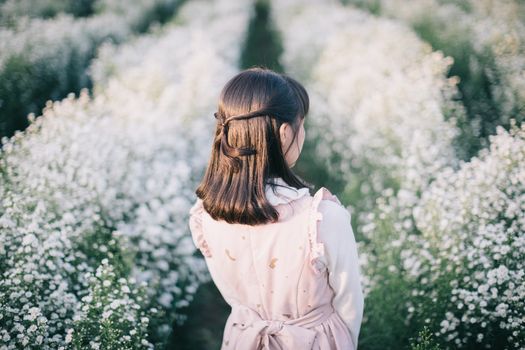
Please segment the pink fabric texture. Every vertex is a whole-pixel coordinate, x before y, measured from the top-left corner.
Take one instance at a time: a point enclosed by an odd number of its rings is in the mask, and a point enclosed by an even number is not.
[[[280,213],[279,222],[256,226],[234,224],[214,220],[204,209],[199,198],[191,209],[189,224],[194,243],[202,253],[214,282],[225,300],[232,308],[224,329],[221,350],[295,349],[348,350],[357,349],[348,328],[333,307],[334,292],[329,283],[328,276],[329,272],[322,260],[325,251],[323,243],[319,239],[319,223],[324,217],[318,206],[322,200],[329,200],[341,205],[340,201],[323,186],[313,196],[308,193],[292,201],[274,206]]]

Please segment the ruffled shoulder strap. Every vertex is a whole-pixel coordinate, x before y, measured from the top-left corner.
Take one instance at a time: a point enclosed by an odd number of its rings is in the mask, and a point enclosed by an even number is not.
[[[314,195],[312,199],[310,210],[308,228],[308,236],[310,244],[310,265],[316,274],[320,274],[326,267],[321,259],[325,254],[324,244],[318,240],[319,222],[323,219],[323,215],[319,210],[319,205],[323,199],[331,200],[341,205],[342,205],[338,198],[334,195],[325,187],[321,187]]]
[[[192,237],[193,241],[195,245],[201,252],[205,257],[212,257],[211,252],[207,243],[204,237],[204,233],[202,225],[202,217],[205,211],[203,204],[202,199],[198,198],[194,205],[191,208],[189,212],[189,224]]]

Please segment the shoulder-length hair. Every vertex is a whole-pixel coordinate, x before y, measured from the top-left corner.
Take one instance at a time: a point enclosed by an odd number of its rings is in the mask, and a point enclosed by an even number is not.
[[[247,224],[252,226],[277,221],[279,216],[277,211],[267,200],[265,194],[266,184],[270,185],[273,190],[276,185],[271,180],[280,177],[290,186],[297,189],[307,187],[311,189],[313,186],[294,174],[286,162],[285,155],[296,140],[298,130],[309,109],[309,98],[306,90],[298,81],[284,74],[277,73],[265,67],[257,66],[242,71],[229,80],[223,88],[219,97],[218,110],[215,114],[217,122],[211,154],[204,176],[195,193],[202,199],[204,208],[214,220],[223,220],[229,223]],[[287,150],[282,150],[279,128],[284,123],[288,123],[293,129],[293,140]]]

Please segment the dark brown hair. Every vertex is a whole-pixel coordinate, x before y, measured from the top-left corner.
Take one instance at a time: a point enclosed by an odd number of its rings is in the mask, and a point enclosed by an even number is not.
[[[278,221],[278,212],[267,200],[265,194],[266,183],[274,189],[273,178],[281,177],[290,187],[300,188],[313,186],[294,174],[286,162],[284,155],[295,142],[300,123],[309,111],[309,98],[305,89],[299,82],[285,74],[281,74],[262,66],[257,66],[242,71],[229,80],[222,90],[219,99],[218,110],[215,114],[217,122],[211,155],[204,177],[195,192],[203,201],[204,209],[216,220],[223,220],[229,223],[256,225]],[[287,150],[282,150],[279,130],[282,123],[288,123],[292,127],[294,138]]]

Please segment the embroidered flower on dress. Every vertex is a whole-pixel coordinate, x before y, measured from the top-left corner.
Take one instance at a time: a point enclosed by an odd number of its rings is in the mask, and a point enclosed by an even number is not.
[[[276,257],[272,258],[270,262],[269,267],[273,269],[274,267],[275,269],[276,264],[275,266],[277,259],[278,261],[278,258],[274,258]]]

